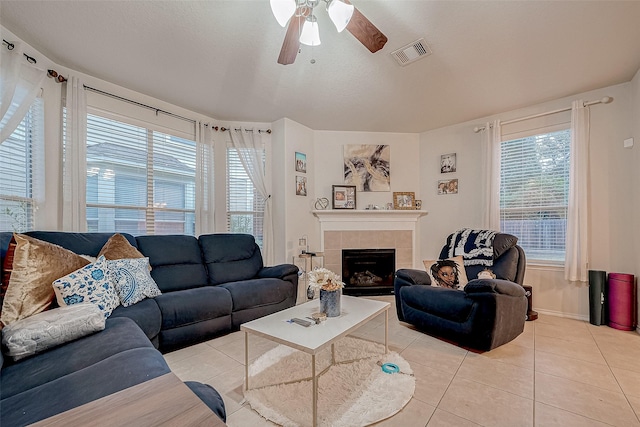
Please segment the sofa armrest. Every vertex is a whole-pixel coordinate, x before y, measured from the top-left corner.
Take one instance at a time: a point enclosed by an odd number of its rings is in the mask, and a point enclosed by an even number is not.
[[[510,281],[499,279],[473,279],[464,287],[464,292],[468,294],[491,293],[502,294],[517,297],[525,296],[525,289],[520,285]]]
[[[298,274],[298,267],[292,264],[282,264],[277,266],[264,267],[258,271],[257,276],[259,278],[275,278],[284,279],[288,276]]]
[[[399,320],[404,321],[404,315],[402,311],[402,306],[400,298],[400,292],[403,287],[417,285],[423,285],[430,286],[431,282],[430,278],[426,271],[413,269],[400,269],[395,272],[394,279],[394,290],[397,316]]]
[[[399,279],[407,284],[416,285],[431,285],[431,281],[429,276],[426,271],[421,270],[409,269],[398,269],[395,274],[395,279],[398,280]]]

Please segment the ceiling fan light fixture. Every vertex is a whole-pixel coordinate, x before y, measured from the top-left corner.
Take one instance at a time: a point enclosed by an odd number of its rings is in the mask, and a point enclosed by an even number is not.
[[[272,12],[279,24],[283,27],[285,27],[290,18],[294,15],[297,5],[295,0],[270,0],[270,4]]]
[[[345,3],[341,0],[330,0],[327,4],[327,11],[338,32],[342,32],[346,27],[350,21],[354,11],[354,5]]]
[[[313,15],[309,15],[305,20],[299,40],[303,44],[310,46],[316,46],[321,44],[319,33],[319,28],[316,17]]]

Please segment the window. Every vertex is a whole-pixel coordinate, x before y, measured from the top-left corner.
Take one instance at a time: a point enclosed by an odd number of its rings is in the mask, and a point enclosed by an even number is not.
[[[195,234],[196,142],[92,114],[87,114],[87,173],[86,194],[88,231],[125,232],[135,235],[156,234]]]
[[[518,236],[520,244],[523,248],[529,260],[563,262],[565,258],[565,242],[569,186],[570,129],[501,142],[501,172],[500,211],[501,231]]]
[[[38,196],[41,192],[42,181],[38,177],[42,174],[43,143],[43,100],[37,97],[25,116],[16,129],[7,140],[0,144],[0,161],[2,165],[2,171],[0,175],[0,231],[7,231],[24,232],[34,229],[34,219]]]
[[[231,146],[227,148],[227,226],[229,231],[235,233],[243,233],[252,234],[255,238],[258,245],[262,248],[263,238],[263,222],[265,201],[256,189],[241,163],[237,150]],[[264,150],[262,150],[262,155],[263,161],[265,156]]]

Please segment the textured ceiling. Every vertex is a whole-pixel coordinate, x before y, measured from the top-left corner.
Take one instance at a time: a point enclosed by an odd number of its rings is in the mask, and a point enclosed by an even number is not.
[[[373,55],[346,31],[337,34],[323,7],[317,13],[323,45],[312,49],[304,46],[295,63],[284,67],[276,62],[285,32],[272,16],[268,0],[188,1],[0,1],[0,23],[56,63],[223,121],[249,121],[270,122],[286,117],[317,130],[420,132],[631,80],[640,67],[640,1],[451,1],[352,0],[353,4],[390,39],[382,50]],[[404,68],[397,65],[390,52],[424,36],[433,54]]]

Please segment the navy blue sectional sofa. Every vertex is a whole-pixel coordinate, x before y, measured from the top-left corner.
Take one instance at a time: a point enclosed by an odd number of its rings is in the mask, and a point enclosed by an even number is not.
[[[129,307],[118,306],[107,320],[105,330],[17,362],[0,358],[0,426],[15,426],[29,424],[164,374],[170,371],[161,353],[170,351],[237,330],[240,324],[295,305],[298,280],[298,267],[288,264],[264,268],[260,251],[252,235],[236,234],[221,234],[203,235],[198,238],[183,235],[135,237],[123,234],[131,244],[150,260],[152,268],[151,275],[162,292],[160,296],[142,301]],[[77,233],[33,231],[26,235],[59,245],[78,254],[96,256],[112,234],[108,233]],[[220,396],[213,388],[198,383],[186,383],[220,418],[225,419],[225,408]],[[0,258],[4,259],[12,234],[0,232]]]

